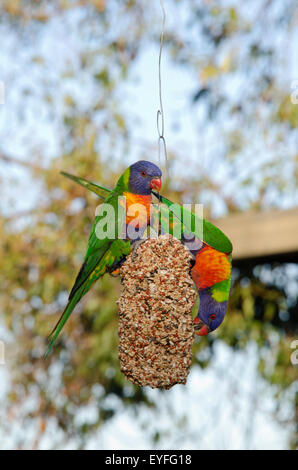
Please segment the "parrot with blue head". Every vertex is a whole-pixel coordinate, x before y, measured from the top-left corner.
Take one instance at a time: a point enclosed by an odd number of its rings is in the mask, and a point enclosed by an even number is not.
[[[231,254],[223,253],[218,251],[204,243],[202,247],[196,254],[194,263],[191,269],[191,275],[198,290],[200,300],[198,314],[194,321],[195,334],[203,336],[217,329],[221,324],[226,314],[230,290],[231,278]]]
[[[128,167],[120,177],[115,187],[112,191],[97,186],[97,194],[104,199],[104,203],[100,208],[92,226],[85,258],[69,296],[67,305],[58,322],[49,337],[50,342],[46,354],[46,358],[54,345],[63,327],[79,301],[90,289],[96,281],[106,273],[114,271],[120,263],[124,261],[132,249],[133,244],[142,234],[150,222],[150,209],[152,201],[152,190],[160,190],[162,172],[155,164],[143,160],[135,163]],[[134,204],[143,206],[144,210],[137,220],[137,224],[132,232],[128,229],[131,222],[135,217],[135,212],[131,210]],[[99,237],[98,228],[102,224],[109,224],[113,227],[112,234],[102,231]],[[90,186],[94,189],[96,185],[88,182],[86,187]],[[71,177],[82,184],[84,180]],[[108,208],[112,209],[111,213],[107,212]],[[134,236],[130,237],[131,232]]]
[[[199,294],[199,307],[197,315],[194,320],[194,325],[195,333],[199,336],[203,336],[219,327],[225,316],[230,292],[232,265],[232,244],[226,235],[217,227],[199,215],[190,211],[187,207],[175,204],[163,196],[153,191],[153,193],[159,200],[169,211],[171,215],[171,223],[169,228],[166,221],[167,213],[165,210],[165,223],[163,223],[163,211],[160,211],[161,226],[170,233],[177,233],[185,247],[191,252],[193,258],[190,273]]]

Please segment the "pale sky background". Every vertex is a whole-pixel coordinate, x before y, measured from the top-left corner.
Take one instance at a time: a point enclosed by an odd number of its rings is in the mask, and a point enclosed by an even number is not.
[[[186,386],[177,386],[163,394],[155,390],[148,390],[148,394],[156,400],[157,412],[139,408],[137,417],[130,411],[124,409],[117,398],[110,397],[113,406],[119,407],[119,412],[88,443],[88,448],[120,449],[138,449],[153,448],[148,438],[148,431],[142,426],[149,423],[149,429],[153,429],[157,420],[158,426],[170,431],[169,435],[162,437],[156,448],[165,449],[220,449],[242,449],[246,448],[263,449],[286,449],[288,444],[289,428],[279,426],[272,416],[274,388],[267,385],[259,376],[256,369],[257,356],[254,344],[250,344],[244,351],[234,352],[218,340],[211,366],[202,371],[197,367],[192,369]],[[30,87],[38,86],[38,68],[30,70],[30,77],[22,72],[22,50],[14,61],[15,38],[9,33],[4,37],[0,30],[2,46],[0,53],[1,68],[8,70],[15,80],[6,84],[6,103],[0,107],[0,123],[3,139],[1,146],[8,154],[25,159],[30,158],[28,148],[33,148],[43,142],[42,147],[47,158],[54,157],[58,150],[56,145],[60,111],[57,106],[57,115],[50,120],[42,106],[37,110],[34,103],[24,107],[25,118],[21,126],[15,115],[15,104],[18,99],[19,86],[26,84]],[[194,115],[197,111],[189,106],[189,97],[197,88],[197,77],[178,65],[174,65],[165,52],[162,60],[163,97],[165,116],[165,134],[169,149],[178,149],[182,157],[206,165],[205,158],[202,154],[202,140],[204,136],[200,135]],[[135,148],[128,157],[128,162],[134,162],[140,148],[152,145],[152,160],[157,163],[157,144],[156,113],[159,105],[157,74],[158,47],[148,46],[142,52],[131,73],[131,81],[123,86],[123,98],[127,111],[132,117]],[[48,28],[38,47],[53,63],[53,70],[49,69],[49,78],[64,63],[65,53],[69,60],[75,61],[75,54],[70,55],[70,44],[76,45],[74,30],[70,31],[65,43],[65,23],[58,20]],[[0,170],[17,179],[18,185],[16,210],[28,209],[34,205],[40,189],[30,187],[29,172],[17,166],[0,164]],[[24,430],[21,417],[17,417],[7,433],[0,435],[0,448],[14,448]],[[298,55],[296,46],[290,48],[289,73],[286,83],[291,93],[290,82],[298,76]],[[4,401],[9,389],[9,362],[0,366],[0,402]],[[60,438],[53,421],[50,431],[41,439],[41,448],[47,448]],[[91,406],[79,413],[78,420],[93,420],[97,410]],[[168,407],[173,408],[181,420],[182,426],[181,430],[172,429],[171,412]],[[82,94],[82,105],[87,107],[90,96],[83,87],[76,92]],[[37,428],[26,429],[28,448],[34,439]],[[289,207],[298,202],[289,197],[280,203],[284,207]],[[218,182],[223,183],[226,177],[224,168],[220,168],[217,177]],[[289,416],[292,411],[285,402],[280,415]],[[10,339],[2,328],[0,338],[6,338],[8,352],[13,345],[9,345]],[[215,207],[215,214],[220,215],[224,212],[219,201]],[[34,395],[26,406],[34,408]],[[67,448],[76,448],[76,442],[70,442]],[[185,160],[181,160],[186,174],[188,170]],[[174,126],[176,119],[179,119],[180,129]],[[33,130],[28,141],[28,127]],[[232,181],[228,191],[235,190]],[[9,208],[1,205],[1,209],[9,212]],[[173,21],[168,11],[169,24]],[[298,36],[296,31],[294,37],[298,42]],[[63,90],[56,89],[58,94]]]

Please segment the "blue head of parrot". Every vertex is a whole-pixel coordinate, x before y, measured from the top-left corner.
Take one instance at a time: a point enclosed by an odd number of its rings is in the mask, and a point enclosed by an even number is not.
[[[162,173],[158,166],[148,161],[142,160],[137,162],[130,166],[129,184],[131,192],[135,194],[142,195],[150,195],[152,190],[155,189],[159,191],[161,187],[161,179]]]
[[[198,314],[194,321],[195,333],[200,336],[203,336],[216,329],[222,322],[225,316],[227,308],[227,301],[222,302],[218,302],[212,298],[212,294],[208,288],[202,290],[199,292],[200,302]]]

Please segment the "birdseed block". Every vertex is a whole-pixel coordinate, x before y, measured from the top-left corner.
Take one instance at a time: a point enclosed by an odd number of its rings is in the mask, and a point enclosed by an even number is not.
[[[185,384],[189,372],[192,359],[192,347],[194,336],[192,310],[196,295],[189,272],[191,256],[189,252],[177,239],[167,235],[162,235],[157,238],[144,241],[137,249],[134,254],[130,254],[120,269],[120,274],[123,286],[122,294],[117,302],[119,313],[119,357],[121,370],[128,380],[139,386],[146,386],[169,389],[176,384]]]

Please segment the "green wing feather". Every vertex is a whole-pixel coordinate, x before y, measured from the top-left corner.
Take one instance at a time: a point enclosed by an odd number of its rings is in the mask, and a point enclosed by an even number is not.
[[[233,248],[232,244],[226,235],[218,228],[211,223],[204,219],[199,217],[182,206],[175,204],[165,197],[153,192],[153,193],[168,209],[173,215],[170,219],[170,233],[175,231],[175,225],[179,221],[181,222],[183,232],[186,228],[186,232],[193,233],[201,240],[213,248],[221,252],[227,253],[231,253]],[[161,225],[163,225],[163,218],[164,220],[168,217],[166,209],[164,212],[164,216],[161,210]]]
[[[111,190],[89,181],[83,178],[75,176],[65,172],[61,172],[61,174],[68,178],[72,180],[89,190],[93,192],[103,199],[105,199],[111,192]]]

